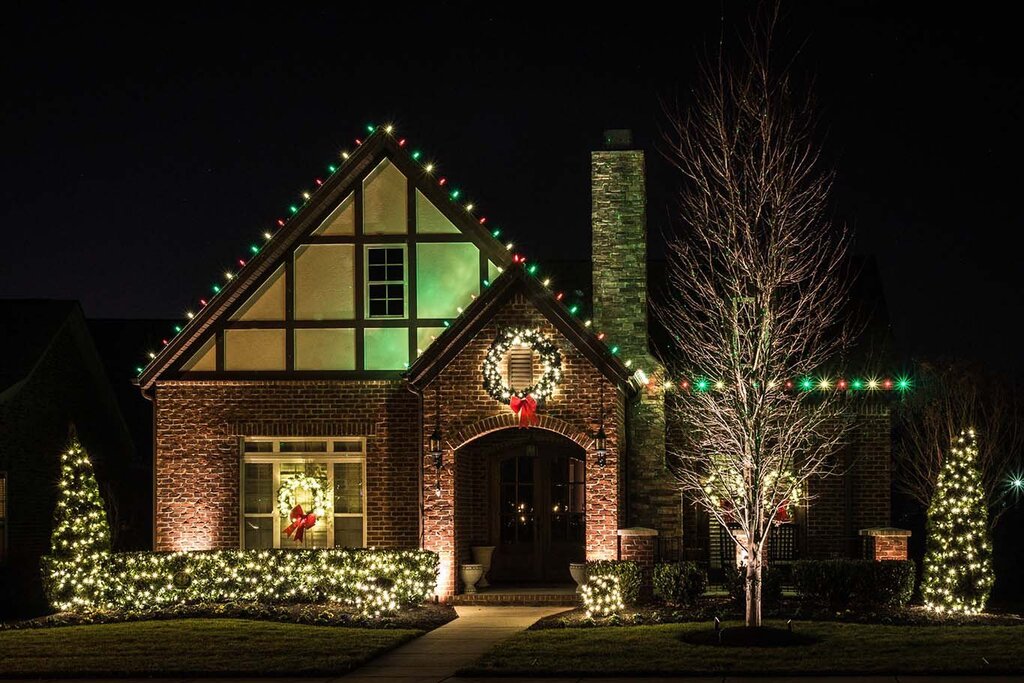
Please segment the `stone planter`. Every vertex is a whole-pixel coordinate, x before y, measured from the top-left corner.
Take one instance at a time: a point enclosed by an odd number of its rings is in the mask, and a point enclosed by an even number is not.
[[[463,564],[460,568],[460,577],[464,585],[464,592],[467,594],[473,594],[477,593],[476,583],[483,577],[484,569],[482,564]]]
[[[490,586],[487,575],[491,567],[493,554],[495,550],[495,546],[472,546],[471,550],[474,562],[483,566],[483,574],[477,584],[479,588],[485,588]]]
[[[587,566],[585,562],[579,563],[570,563],[569,568],[571,576],[577,585],[576,592],[578,594],[582,592],[582,585],[587,581]]]

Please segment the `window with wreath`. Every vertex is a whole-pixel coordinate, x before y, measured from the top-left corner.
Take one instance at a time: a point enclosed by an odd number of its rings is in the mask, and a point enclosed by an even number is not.
[[[364,547],[366,542],[365,507],[365,439],[294,439],[246,438],[244,442],[241,489],[242,547],[246,549]],[[282,513],[281,490],[290,480],[309,481],[321,489],[320,493],[304,486],[287,489],[288,507],[296,506],[302,508],[304,528],[301,535],[295,532],[293,516]],[[323,498],[324,515],[318,514],[310,525],[308,517],[316,508],[319,496]]]

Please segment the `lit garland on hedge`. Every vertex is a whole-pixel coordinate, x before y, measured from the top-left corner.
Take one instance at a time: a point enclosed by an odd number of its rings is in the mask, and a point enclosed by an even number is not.
[[[535,329],[509,328],[499,332],[491,346],[483,362],[483,387],[494,400],[508,405],[513,397],[523,399],[531,395],[539,401],[552,395],[561,378],[562,357],[557,347],[552,341]],[[517,346],[528,346],[539,354],[543,372],[535,385],[521,388],[510,387],[505,381],[500,368],[501,362],[510,349]]]
[[[617,613],[625,608],[618,577],[605,575],[588,578],[581,588],[581,598],[588,618],[603,618]]]
[[[62,610],[116,609],[141,610],[171,606],[239,602],[270,604],[339,603],[354,607],[364,616],[379,617],[405,606],[421,604],[435,592],[439,562],[437,553],[420,550],[382,550],[318,549],[314,550],[240,550],[157,553],[149,552],[101,554],[97,581],[91,586],[77,583],[71,601],[50,592],[51,604]],[[51,579],[48,586],[68,581],[67,574],[75,568],[49,558],[46,566]]]
[[[952,442],[950,456],[944,459],[928,515],[928,543],[922,591],[927,608],[940,612],[979,613],[984,609],[993,583],[991,568],[991,546],[988,527],[988,511],[980,473],[976,465],[978,453],[974,429],[969,429]]]
[[[53,562],[61,568],[52,576],[48,589],[54,597],[54,602],[62,609],[70,609],[89,604],[102,582],[102,564],[111,547],[109,524],[90,459],[77,439],[73,437],[68,447],[61,455],[61,472],[51,540]]]

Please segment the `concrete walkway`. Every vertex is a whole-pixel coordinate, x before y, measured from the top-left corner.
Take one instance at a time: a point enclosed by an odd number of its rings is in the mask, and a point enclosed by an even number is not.
[[[460,617],[372,661],[342,678],[338,683],[383,683],[388,680],[403,683],[439,683],[451,678],[457,670],[476,661],[494,645],[525,629],[541,618],[570,608],[564,607],[507,607],[460,606],[455,608]]]

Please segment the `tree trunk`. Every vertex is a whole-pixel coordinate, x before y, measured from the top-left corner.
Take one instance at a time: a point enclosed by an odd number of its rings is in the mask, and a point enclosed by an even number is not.
[[[751,548],[748,552],[748,556],[746,568],[745,587],[746,600],[745,621],[747,627],[759,627],[762,623],[761,601],[762,587],[762,563],[760,553],[758,549]]]

